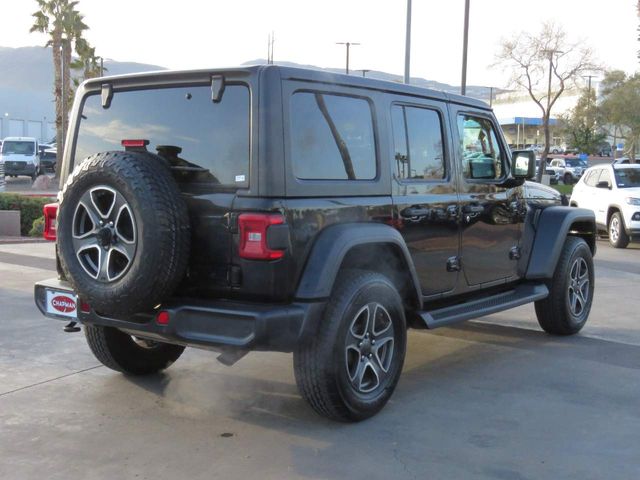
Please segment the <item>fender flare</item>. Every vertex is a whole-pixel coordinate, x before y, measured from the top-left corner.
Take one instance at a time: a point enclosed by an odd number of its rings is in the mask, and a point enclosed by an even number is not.
[[[590,247],[595,255],[595,238],[596,234],[595,215],[591,210],[580,208],[564,206],[552,206],[542,210],[536,223],[536,232],[526,272],[526,279],[535,280],[552,278],[566,238],[570,231],[572,225],[576,222],[590,225],[590,230],[580,234],[592,236]]]
[[[419,307],[423,304],[419,280],[410,254],[404,239],[398,231],[388,225],[377,223],[347,223],[327,227],[320,232],[313,246],[299,281],[296,293],[296,299],[303,301],[308,301],[328,298],[331,294],[332,288],[344,258],[353,247],[366,244],[385,244],[395,248],[397,252],[405,262]]]

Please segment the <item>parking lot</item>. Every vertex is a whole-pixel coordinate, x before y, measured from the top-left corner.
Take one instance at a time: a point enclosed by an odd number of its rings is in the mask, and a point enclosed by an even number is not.
[[[640,474],[640,339],[638,288],[640,280],[640,247],[616,251],[600,240],[596,260],[596,295],[590,321],[579,336],[557,339],[539,331],[531,305],[452,328],[410,332],[408,356],[400,383],[389,405],[378,416],[357,425],[336,424],[318,417],[302,400],[295,387],[290,354],[252,353],[230,369],[218,363],[211,352],[190,349],[166,373],[144,378],[128,378],[100,366],[90,352],[81,333],[63,333],[63,323],[42,317],[32,303],[33,282],[55,275],[52,244],[0,244],[0,324],[0,479],[81,479],[342,478],[490,478],[513,479],[560,478],[591,479],[637,479]]]

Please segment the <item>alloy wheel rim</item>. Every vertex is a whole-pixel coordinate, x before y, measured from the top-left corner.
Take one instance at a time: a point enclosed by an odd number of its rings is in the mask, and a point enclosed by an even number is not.
[[[348,379],[352,387],[356,392],[364,394],[372,392],[384,383],[389,373],[394,354],[395,346],[394,326],[389,313],[380,303],[371,302],[361,308],[356,314],[350,324],[345,343],[345,363]]]
[[[618,218],[614,217],[611,221],[610,230],[610,235],[611,239],[613,242],[617,242],[619,237],[619,227],[620,227]]]
[[[82,195],[74,213],[72,225],[72,242],[77,259],[84,270],[90,277],[102,283],[108,283],[119,280],[130,267],[134,260],[137,247],[137,232],[135,219],[132,209],[122,194],[111,187],[100,185],[90,189]]]
[[[569,305],[572,315],[579,318],[584,312],[590,299],[589,294],[590,279],[589,274],[589,268],[586,261],[582,257],[578,257],[573,263],[570,270],[570,275],[568,291]]]

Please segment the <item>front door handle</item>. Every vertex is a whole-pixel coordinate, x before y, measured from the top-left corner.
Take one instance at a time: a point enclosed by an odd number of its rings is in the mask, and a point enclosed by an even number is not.
[[[484,211],[484,207],[480,205],[464,205],[462,209],[463,213],[483,213]]]
[[[408,218],[420,218],[428,216],[430,213],[430,209],[417,206],[411,206],[413,207],[408,207],[404,209],[400,212],[403,217]]]

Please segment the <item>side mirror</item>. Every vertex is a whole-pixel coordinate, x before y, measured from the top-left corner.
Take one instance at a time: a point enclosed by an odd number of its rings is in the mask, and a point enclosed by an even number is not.
[[[535,177],[536,169],[536,157],[534,152],[530,150],[524,150],[520,151],[512,151],[512,176],[517,179],[523,179],[527,180]]]
[[[600,181],[596,184],[596,188],[610,189],[611,187],[608,181],[604,180],[606,181]]]

